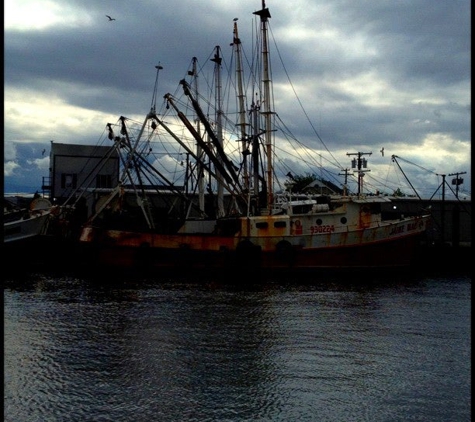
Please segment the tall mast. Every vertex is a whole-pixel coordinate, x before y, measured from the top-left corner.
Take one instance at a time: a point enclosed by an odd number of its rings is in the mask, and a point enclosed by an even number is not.
[[[198,158],[197,165],[197,177],[198,191],[199,209],[204,212],[205,206],[205,200],[204,175],[202,159],[204,154],[201,144],[197,143],[196,150],[196,154]],[[193,64],[191,74],[193,77],[193,82],[195,97],[198,101],[199,96],[198,95],[199,91],[198,86],[197,59],[196,57],[193,57],[192,62]],[[196,130],[199,135],[201,135],[200,121],[197,116],[195,120],[196,124]]]
[[[156,97],[157,93],[159,72],[164,68],[160,64],[155,66],[157,70],[152,99],[150,112],[146,116],[138,135],[133,146],[125,124],[125,117],[121,116],[120,118],[121,122],[121,134],[125,136],[126,142],[130,149],[127,160],[124,164],[124,168],[122,176],[120,180],[125,180],[126,174],[132,183],[134,183],[132,176],[130,173],[130,167],[134,168],[137,176],[137,179],[142,196],[140,199],[137,189],[134,190],[137,197],[137,202],[139,203],[149,227],[154,229],[154,223],[151,214],[150,205],[146,196],[142,181],[140,163],[137,157],[136,152],[147,124],[148,120],[156,116]],[[129,165],[133,163],[133,167]]]
[[[242,187],[234,165],[225,154],[224,150],[204,113],[199,104],[193,97],[188,84],[183,78],[180,82],[184,90],[185,95],[189,97],[191,103],[206,131],[216,152],[217,153],[213,153],[208,146],[198,135],[194,127],[190,127],[183,114],[177,110],[178,116],[182,120],[198,142],[200,142],[204,151],[212,161],[224,178],[228,181],[228,178],[234,181],[234,184],[242,190]],[[168,93],[165,97],[171,103],[171,98]],[[219,156],[219,161],[217,158]]]
[[[255,213],[260,214],[261,206],[261,202],[259,194],[259,186],[260,182],[259,177],[259,137],[260,133],[259,124],[259,119],[260,103],[252,101],[251,110],[251,115],[253,132],[252,133],[252,157],[251,155],[253,170],[253,194],[255,202],[255,209],[252,211]],[[263,182],[263,191],[265,187]]]
[[[238,87],[238,104],[239,122],[238,124],[240,132],[241,146],[241,150],[243,161],[243,187],[247,192],[249,189],[249,176],[248,161],[247,157],[249,153],[247,146],[246,117],[246,113],[244,101],[242,54],[241,42],[238,35],[238,31],[237,18],[234,19],[233,42],[235,47],[236,57],[236,76]]]
[[[221,75],[220,71],[222,59],[220,56],[220,47],[216,45],[216,52],[213,59],[211,59],[215,64],[215,92],[216,114],[216,135],[222,150],[223,148],[222,112],[221,85]],[[225,213],[224,210],[224,195],[223,187],[220,176],[217,180],[217,185],[218,217],[223,217]],[[222,159],[220,155],[218,155],[218,159],[222,165]]]
[[[269,55],[267,29],[267,24],[268,20],[271,16],[269,10],[265,6],[265,0],[262,0],[262,10],[253,13],[260,17],[262,38],[262,52],[263,70],[262,79],[264,91],[264,97],[263,101],[265,125],[265,149],[267,161],[266,177],[267,181],[267,206],[270,213],[272,209],[274,193],[273,182],[273,168],[272,133],[272,129],[271,125],[272,121],[272,112],[271,108],[272,104],[271,91],[271,84],[269,68]]]

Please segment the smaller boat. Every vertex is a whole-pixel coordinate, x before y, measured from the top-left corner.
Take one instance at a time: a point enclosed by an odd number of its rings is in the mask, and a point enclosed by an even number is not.
[[[1,254],[3,259],[2,270],[5,275],[17,278],[38,269],[63,273],[70,270],[77,270],[82,268],[83,263],[78,257],[76,251],[76,243],[72,237],[69,221],[65,221],[60,214],[61,210],[58,205],[53,205],[48,199],[36,194],[33,198],[20,197],[10,198],[4,196],[4,237]]]
[[[21,207],[4,197],[4,243],[14,243],[27,241],[40,236],[46,235],[48,228],[53,207],[51,203],[48,199],[40,197],[35,197],[27,207]]]

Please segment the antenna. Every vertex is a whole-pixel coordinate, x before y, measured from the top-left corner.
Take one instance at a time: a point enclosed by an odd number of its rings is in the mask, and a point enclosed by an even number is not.
[[[164,68],[160,65],[160,61],[159,64],[154,67],[157,69],[155,84],[152,98],[151,107],[151,113],[155,113],[156,111],[156,102],[158,83],[158,79],[159,71]]]

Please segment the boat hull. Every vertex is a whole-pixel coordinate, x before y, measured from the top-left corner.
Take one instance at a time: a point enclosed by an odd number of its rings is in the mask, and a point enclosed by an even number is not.
[[[164,268],[180,269],[207,268],[247,268],[284,269],[379,268],[408,266],[412,264],[415,249],[427,227],[429,216],[424,216],[380,225],[375,227],[347,232],[306,235],[256,237],[177,234],[170,235],[109,230],[93,227],[84,227],[81,237],[81,243],[88,256],[91,263],[107,266],[111,268],[137,268],[141,269]]]
[[[23,218],[13,221],[4,223],[4,243],[8,243],[24,241],[28,239],[43,235],[47,232],[48,226],[50,219],[50,210],[46,211],[37,211],[36,213],[32,213],[28,218]]]

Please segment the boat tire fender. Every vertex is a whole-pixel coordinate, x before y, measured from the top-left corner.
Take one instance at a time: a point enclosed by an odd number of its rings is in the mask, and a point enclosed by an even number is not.
[[[151,265],[152,255],[152,250],[150,246],[150,243],[146,242],[142,242],[136,252],[135,261],[137,266],[146,269]]]
[[[236,253],[238,262],[252,264],[254,265],[260,262],[261,258],[261,247],[254,245],[250,240],[246,239],[238,243],[236,247]]]
[[[288,264],[290,266],[292,266],[295,260],[295,250],[290,242],[286,240],[280,240],[276,245],[276,252],[277,258],[280,262],[284,262]]]

